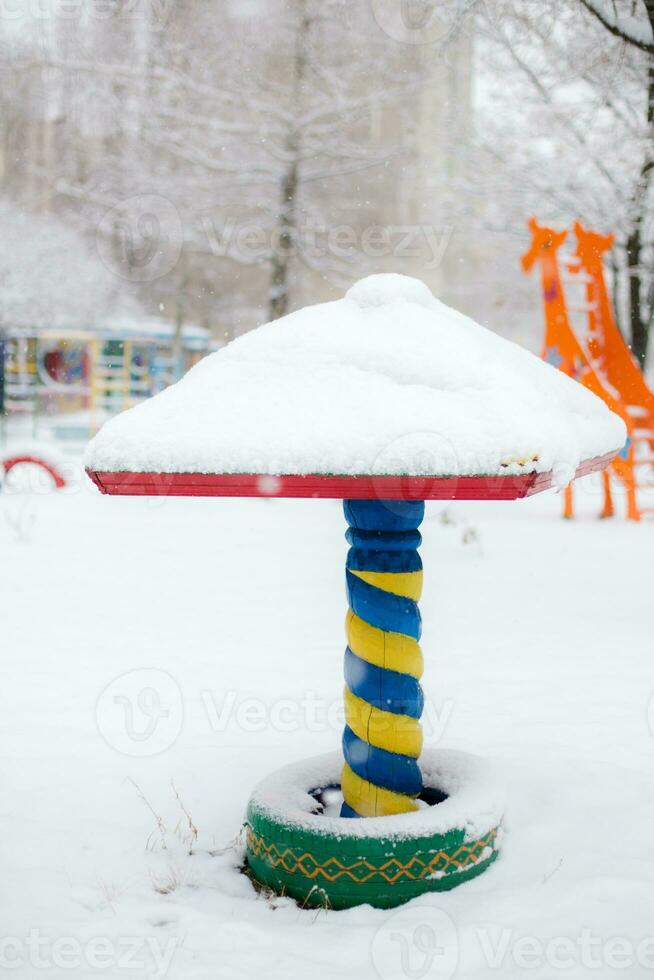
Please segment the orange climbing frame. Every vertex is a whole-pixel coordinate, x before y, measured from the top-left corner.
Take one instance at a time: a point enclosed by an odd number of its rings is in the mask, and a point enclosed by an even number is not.
[[[627,517],[638,522],[641,514],[636,495],[634,448],[634,424],[626,405],[612,385],[598,373],[597,365],[591,360],[578,341],[570,322],[559,267],[558,250],[567,238],[567,231],[558,231],[540,224],[532,217],[528,223],[533,236],[531,246],[521,259],[523,270],[528,273],[536,263],[540,263],[546,329],[542,355],[545,360],[582,384],[605,401],[609,408],[622,418],[627,428],[628,438],[624,448],[603,474],[604,490],[604,502],[601,517],[613,517],[614,509],[611,488],[611,476],[618,478],[625,488],[627,501]],[[574,512],[572,484],[564,492],[564,517],[572,518]]]
[[[654,394],[649,388],[635,358],[628,347],[616,323],[613,306],[606,285],[604,271],[603,256],[613,246],[614,235],[603,235],[583,227],[580,222],[575,222],[574,229],[577,240],[576,254],[580,270],[586,274],[586,289],[588,305],[589,329],[587,351],[592,360],[597,363],[602,374],[619,394],[633,420],[637,439],[642,429],[650,434],[654,432]],[[654,439],[648,439],[650,446],[654,450]]]

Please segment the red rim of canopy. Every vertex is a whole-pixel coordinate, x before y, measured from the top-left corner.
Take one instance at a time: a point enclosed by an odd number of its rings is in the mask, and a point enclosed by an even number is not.
[[[347,476],[312,474],[288,474],[276,476],[260,474],[227,474],[106,472],[87,469],[87,473],[103,494],[133,496],[258,497],[412,500],[507,500],[523,498],[548,489],[553,485],[553,472],[500,476]],[[582,462],[575,472],[575,479],[606,468],[618,451]]]

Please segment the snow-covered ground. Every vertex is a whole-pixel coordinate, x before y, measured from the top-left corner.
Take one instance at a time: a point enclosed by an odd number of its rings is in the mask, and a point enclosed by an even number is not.
[[[363,908],[341,913],[300,910],[291,901],[256,896],[247,878],[233,870],[241,858],[236,839],[250,790],[262,776],[289,761],[339,746],[344,614],[344,522],[338,502],[102,498],[77,472],[69,491],[0,494],[0,591],[2,770],[1,838],[3,843],[1,970],[14,977],[167,977],[173,980],[386,978],[647,976],[654,968],[654,752],[652,570],[654,526],[591,520],[600,503],[596,480],[586,481],[579,498],[584,519],[564,524],[555,494],[513,504],[467,504],[429,507],[423,528],[426,743],[482,752],[496,759],[508,783],[507,832],[501,857],[485,875],[451,892],[424,898],[391,913]]]

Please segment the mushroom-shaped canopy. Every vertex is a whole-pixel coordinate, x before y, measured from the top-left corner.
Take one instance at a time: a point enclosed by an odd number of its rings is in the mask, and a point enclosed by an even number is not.
[[[355,284],[341,300],[307,307],[244,335],[194,366],[179,383],[107,422],[88,447],[86,463],[104,490],[122,474],[186,474],[259,475],[274,493],[275,477],[310,475],[325,477],[446,477],[451,478],[549,476],[549,481],[562,485],[581,472],[602,465],[625,444],[625,424],[588,390],[524,349],[500,337],[434,298],[426,285],[415,279],[393,274],[372,276]]]

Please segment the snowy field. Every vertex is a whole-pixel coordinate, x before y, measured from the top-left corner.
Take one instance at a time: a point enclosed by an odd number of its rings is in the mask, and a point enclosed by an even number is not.
[[[583,519],[564,524],[555,494],[513,504],[429,505],[423,531],[426,743],[476,751],[494,757],[505,776],[509,799],[504,850],[488,873],[454,891],[421,899],[389,914],[366,907],[340,913],[301,910],[289,900],[260,896],[236,869],[241,859],[239,833],[249,792],[261,777],[285,763],[339,746],[344,617],[344,521],[337,501],[149,500],[102,498],[78,473],[71,489],[61,492],[7,492],[0,496],[0,622],[2,642],[3,863],[1,973],[24,977],[323,980],[338,978],[641,977],[654,970],[654,752],[652,570],[654,526],[592,520],[600,502],[596,481],[586,481],[579,496]]]

